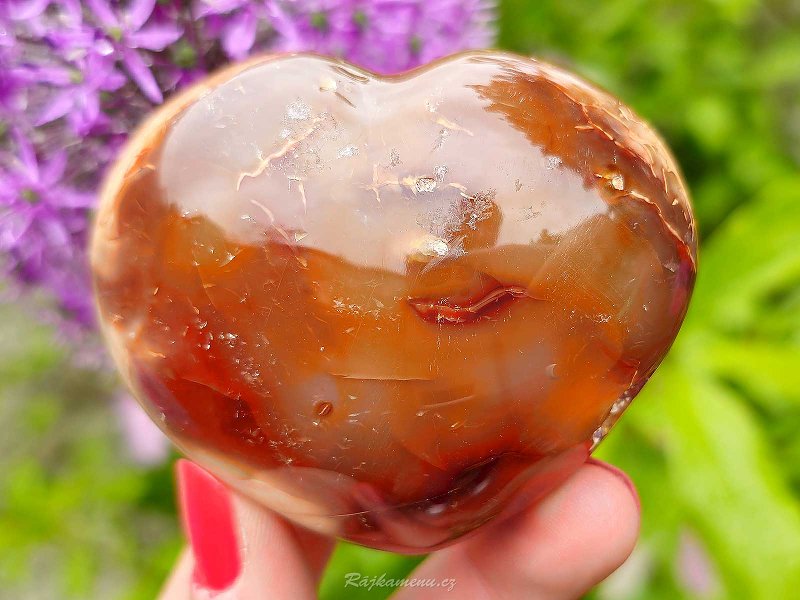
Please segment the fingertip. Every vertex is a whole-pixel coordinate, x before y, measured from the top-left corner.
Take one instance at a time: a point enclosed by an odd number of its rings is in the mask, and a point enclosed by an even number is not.
[[[468,551],[474,556],[486,556],[491,552],[497,557],[493,565],[487,565],[488,579],[494,581],[501,591],[515,580],[519,590],[535,590],[534,597],[567,598],[579,596],[604,579],[620,566],[632,552],[639,534],[640,512],[638,496],[629,477],[611,465],[593,460],[582,467],[560,487],[542,501],[471,542]]]
[[[548,496],[511,517],[491,525],[467,540],[433,554],[412,575],[419,579],[453,578],[457,587],[470,597],[490,597],[558,600],[580,597],[620,566],[631,553],[638,537],[640,516],[638,497],[629,477],[615,467],[592,459]],[[433,591],[416,590],[400,590],[398,597],[431,598],[438,597]]]
[[[639,537],[641,522],[641,502],[633,481],[626,473],[611,464],[595,459],[590,459],[583,471],[589,471],[587,475],[590,498],[584,500],[585,504],[594,515],[594,522],[598,524],[595,537],[603,540],[597,542],[600,548],[605,548],[605,560],[598,565],[598,572],[602,574],[597,580],[598,582],[622,565],[632,552]]]
[[[608,472],[619,479],[621,483],[625,485],[635,504],[636,511],[641,514],[641,503],[639,495],[635,485],[629,475],[617,467],[611,464],[592,457],[587,460],[587,465],[598,467]]]

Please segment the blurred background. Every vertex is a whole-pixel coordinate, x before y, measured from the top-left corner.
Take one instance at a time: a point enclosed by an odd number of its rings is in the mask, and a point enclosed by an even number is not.
[[[63,143],[74,202],[56,207],[72,243],[79,244],[86,233],[70,219],[90,215],[95,172],[69,172],[74,152],[87,152],[74,136],[117,149],[138,115],[144,113],[165,94],[215,65],[262,47],[340,49],[354,60],[388,72],[464,47],[488,44],[537,56],[570,68],[620,97],[657,127],[674,151],[689,182],[701,231],[700,273],[689,315],[671,354],[599,450],[598,455],[630,473],[642,496],[642,538],[630,561],[589,596],[606,599],[742,598],[789,599],[800,589],[800,157],[800,3],[796,0],[636,0],[574,1],[428,2],[405,26],[395,63],[382,63],[360,45],[326,45],[342,19],[372,33],[371,45],[401,26],[380,28],[380,2],[298,2],[286,12],[259,12],[248,2],[202,3],[160,2],[145,16],[161,28],[160,42],[105,21],[138,3],[88,2],[130,82],[97,84],[100,116],[88,125],[74,122],[78,109],[92,112],[91,99],[75,106],[37,98],[31,78],[63,92],[68,83],[42,68],[62,42],[41,44],[23,22],[52,17],[55,2],[27,0],[0,7],[0,166],[0,245],[8,260],[0,325],[0,599],[57,598],[147,599],[155,596],[182,544],[177,525],[171,469],[175,456],[119,389],[78,301],[65,295],[42,265],[62,265],[46,253],[66,243],[48,228],[40,255],[31,259],[29,234],[6,225],[23,211],[9,191],[33,156],[39,158],[39,184],[54,188],[46,176],[42,148],[55,141],[60,121],[68,120],[72,139]],[[341,544],[321,586],[323,599],[362,597],[342,587],[344,572],[403,576],[419,561]],[[119,109],[109,104],[109,91],[130,89],[145,99]],[[207,44],[186,39],[187,20],[202,21]],[[18,195],[39,211],[43,201],[17,182]],[[74,2],[66,17],[86,23],[89,19]],[[31,118],[30,129],[20,133],[14,110]],[[93,168],[99,172],[114,155],[96,154]],[[450,16],[460,14],[459,31],[445,31]],[[139,50],[144,62],[121,51],[120,43]],[[244,48],[237,46],[232,32],[245,32]],[[374,590],[363,597],[384,597],[389,590]],[[79,250],[60,260],[85,260]],[[114,120],[133,105],[140,111]],[[31,117],[38,101],[46,113]],[[168,29],[177,17],[183,29]]]

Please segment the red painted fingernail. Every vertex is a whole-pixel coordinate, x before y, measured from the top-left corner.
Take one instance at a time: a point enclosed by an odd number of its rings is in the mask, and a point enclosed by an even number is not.
[[[629,490],[636,504],[637,509],[641,512],[641,503],[639,495],[631,479],[625,472],[610,464],[591,457],[587,461],[587,463],[604,469],[619,478],[626,486]]]
[[[223,484],[207,472],[190,461],[181,459],[176,466],[176,472],[178,484],[178,494],[183,526],[191,546],[195,561],[194,581],[198,586],[214,591],[221,591],[231,586],[240,573],[241,565],[230,494]]]

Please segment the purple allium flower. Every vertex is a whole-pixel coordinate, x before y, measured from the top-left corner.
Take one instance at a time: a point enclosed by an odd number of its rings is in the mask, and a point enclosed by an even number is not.
[[[255,44],[259,26],[269,28],[265,19],[268,15],[267,3],[244,0],[201,0],[196,4],[195,13],[196,18],[205,18],[206,35],[219,38],[225,54],[230,58],[236,60],[246,57]]]
[[[87,227],[86,210],[94,204],[94,195],[87,191],[79,191],[67,185],[64,177],[67,164],[67,153],[62,150],[53,151],[47,160],[39,160],[30,141],[14,129],[9,135],[14,140],[15,152],[3,156],[3,168],[0,172],[0,250],[7,255],[6,269],[19,281],[29,285],[42,286],[54,292],[62,308],[78,321],[87,324],[93,321],[92,299],[87,295],[88,277],[83,261]]]
[[[118,8],[117,3],[112,3],[107,0],[84,0],[86,4],[103,32],[112,46],[115,55],[122,63],[130,75],[148,99],[155,103],[160,103],[163,99],[163,94],[143,55],[138,50],[162,51],[181,37],[184,29],[177,23],[164,19],[152,18],[155,6],[155,0],[130,0],[126,10]]]
[[[282,50],[309,50],[342,57],[367,68],[383,73],[399,72],[448,54],[462,50],[490,45],[493,40],[493,3],[485,0],[441,0],[437,1],[399,0],[313,0],[304,2],[293,0],[268,2],[272,24],[279,36],[275,46]]]
[[[102,92],[117,92],[126,82],[126,78],[116,67],[112,55],[113,49],[109,43],[104,40],[87,39],[86,36],[74,35],[68,42],[62,39],[60,46],[62,51],[73,56],[70,64],[62,67],[50,66],[31,67],[40,82],[51,84],[52,90],[47,102],[36,117],[35,126],[41,126],[66,116],[71,129],[80,136],[89,135],[94,128],[108,125],[108,116],[100,110]]]

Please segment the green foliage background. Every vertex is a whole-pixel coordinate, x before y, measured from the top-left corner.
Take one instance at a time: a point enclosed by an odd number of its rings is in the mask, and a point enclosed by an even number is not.
[[[800,330],[800,5],[796,0],[629,0],[581,1],[507,0],[501,3],[499,46],[565,65],[614,92],[657,126],[673,148],[691,186],[703,241],[698,283],[688,319],[668,359],[600,449],[599,455],[630,472],[641,493],[644,532],[634,561],[592,595],[604,598],[794,598],[800,586]],[[170,466],[145,469],[128,459],[106,398],[108,383],[67,367],[65,352],[54,344],[49,330],[32,322],[19,308],[7,307],[0,312],[0,588],[0,598],[65,598],[142,599],[154,597],[180,546],[174,511]],[[323,598],[357,598],[342,588],[343,572],[391,576],[406,574],[417,561],[340,544],[321,588]],[[696,539],[706,555],[713,582],[702,589],[687,583],[679,562],[687,539]]]

